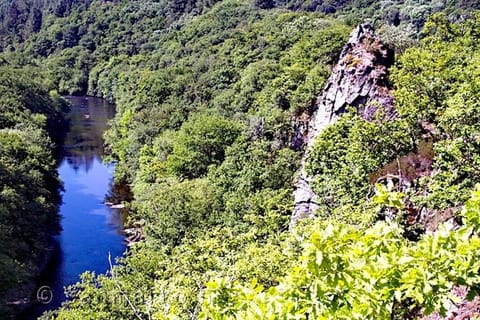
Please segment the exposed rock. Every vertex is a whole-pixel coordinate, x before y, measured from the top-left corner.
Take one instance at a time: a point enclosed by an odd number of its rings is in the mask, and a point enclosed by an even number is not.
[[[394,182],[400,192],[402,192],[411,187],[412,182],[421,177],[432,175],[433,171],[432,167],[434,155],[433,140],[432,139],[420,141],[417,152],[411,152],[405,156],[399,157],[393,161],[372,174],[370,177],[370,182],[372,184],[384,181],[392,177],[396,180]]]
[[[308,176],[305,170],[305,164],[315,139],[326,127],[334,122],[350,106],[355,107],[363,118],[371,120],[379,108],[385,111],[385,119],[394,119],[397,115],[393,107],[393,99],[387,77],[387,71],[394,61],[394,54],[392,50],[381,42],[370,25],[366,24],[357,27],[351,34],[349,40],[342,51],[339,60],[327,82],[322,93],[318,98],[312,109],[308,112],[294,118],[294,126],[295,132],[292,142],[292,147],[298,150],[302,148],[306,149],[302,162],[296,189],[294,193],[294,209],[291,221],[295,223],[299,218],[311,217],[317,208],[316,197],[311,187],[312,177]]]
[[[127,236],[125,239],[125,242],[128,247],[132,247],[133,245],[137,243],[142,242],[146,239],[141,228],[131,228],[129,229],[125,229],[124,231]]]
[[[421,225],[425,227],[425,232],[433,234],[438,230],[439,226],[443,224],[448,230],[457,230],[461,225],[461,219],[459,218],[459,214],[462,208],[460,205],[456,207],[452,207],[442,210],[436,210],[424,208],[420,211],[420,215],[418,221]]]
[[[460,287],[456,287],[452,290],[452,294],[458,298],[460,302],[456,304],[451,301],[445,318],[438,313],[435,313],[431,315],[419,318],[422,320],[461,320],[478,319],[480,316],[480,296],[475,297],[472,301],[468,301],[467,296],[468,292],[467,288],[463,286],[458,286]]]

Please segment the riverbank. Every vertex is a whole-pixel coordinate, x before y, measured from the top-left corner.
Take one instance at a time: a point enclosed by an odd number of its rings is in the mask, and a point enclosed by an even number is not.
[[[21,284],[7,292],[4,305],[7,305],[7,310],[1,315],[6,319],[15,319],[20,320],[27,319],[24,314],[35,304],[41,303],[37,294],[42,286],[41,278],[45,272],[55,259],[55,257],[58,253],[59,249],[59,245],[55,238],[51,237],[47,242],[47,244],[41,255],[34,259],[32,264],[32,268],[30,272],[31,276],[30,280],[22,284]]]

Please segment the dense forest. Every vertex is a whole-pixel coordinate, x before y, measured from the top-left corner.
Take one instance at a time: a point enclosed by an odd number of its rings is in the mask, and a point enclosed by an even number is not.
[[[106,276],[85,272],[81,282],[67,289],[71,299],[61,309],[45,313],[42,319],[427,319],[430,314],[444,315],[474,299],[469,316],[479,316],[480,264],[480,113],[480,4],[473,0],[298,0],[212,1],[176,0],[138,1],[13,0],[0,2],[0,87],[2,91],[1,183],[2,273],[0,293],[9,294],[9,289],[31,277],[51,234],[58,232],[59,185],[50,148],[65,108],[59,94],[88,94],[116,102],[116,115],[105,136],[108,161],[116,162],[115,182],[131,187],[132,197],[124,200],[129,212],[125,226],[138,229],[144,240],[133,245]],[[395,61],[388,71],[387,87],[393,92],[393,117],[379,105],[375,114],[365,118],[357,107],[345,108],[338,120],[317,136],[304,164],[317,198],[315,217],[291,224],[294,190],[306,144],[296,143],[300,123],[308,120],[335,65],[342,62],[353,74],[364,61],[351,55],[338,62],[351,32],[358,24],[367,22],[375,27],[382,43],[361,43],[369,55],[376,56],[383,45],[395,51]],[[27,255],[35,249],[39,256]],[[453,294],[461,289],[465,295]]]
[[[1,58],[0,63],[0,91],[2,112],[0,118],[0,178],[1,184],[0,205],[0,313],[6,316],[14,309],[16,300],[28,296],[32,285],[32,280],[41,270],[41,266],[45,265],[53,247],[51,237],[60,231],[58,208],[61,200],[59,193],[61,185],[57,175],[52,145],[61,139],[61,129],[63,125],[63,113],[67,111],[65,102],[47,83],[38,67],[30,65],[21,65],[14,61]]]

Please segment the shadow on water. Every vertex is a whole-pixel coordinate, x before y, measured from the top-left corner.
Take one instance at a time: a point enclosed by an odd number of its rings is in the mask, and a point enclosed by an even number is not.
[[[46,288],[46,293],[40,292],[40,297],[49,303],[37,303],[18,318],[27,320],[36,319],[45,311],[58,308],[66,299],[64,292],[64,287],[80,281],[79,275],[86,271],[91,271],[97,274],[106,272],[109,268],[108,257],[110,253],[112,257],[120,256],[125,250],[121,214],[118,210],[110,208],[104,204],[105,197],[109,192],[113,174],[113,166],[103,164],[103,135],[107,127],[107,122],[114,117],[114,107],[103,100],[89,97],[68,97],[72,105],[72,109],[69,115],[70,124],[61,153],[58,171],[64,184],[63,203],[60,209],[63,230],[56,240],[57,249],[44,272],[38,282],[38,289]]]

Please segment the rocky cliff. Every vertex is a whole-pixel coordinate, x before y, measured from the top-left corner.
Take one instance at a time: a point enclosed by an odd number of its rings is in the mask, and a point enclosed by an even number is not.
[[[294,208],[291,220],[293,224],[299,219],[312,216],[317,208],[316,197],[310,185],[312,178],[305,172],[305,164],[309,155],[309,151],[315,140],[327,126],[333,123],[350,106],[355,107],[361,116],[368,120],[372,119],[379,108],[383,109],[387,118],[396,118],[391,90],[387,77],[388,68],[394,63],[394,54],[392,50],[381,42],[370,25],[364,24],[357,27],[351,34],[349,40],[342,51],[337,64],[334,68],[331,75],[327,81],[322,92],[310,112],[295,117],[294,124],[296,133],[292,143],[295,148],[305,148],[305,153],[303,157],[294,195]]]

